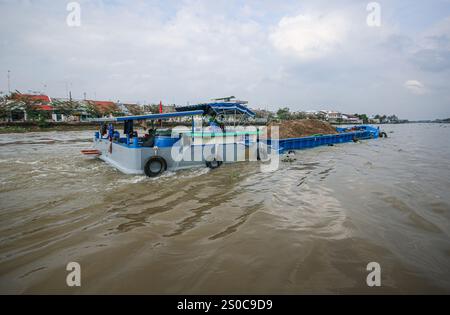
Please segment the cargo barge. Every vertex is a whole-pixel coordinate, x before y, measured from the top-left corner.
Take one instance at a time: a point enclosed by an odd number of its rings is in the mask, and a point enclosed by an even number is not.
[[[311,148],[324,145],[331,145],[348,142],[355,142],[360,140],[375,139],[379,137],[380,133],[379,129],[369,125],[360,125],[347,128],[338,127],[336,128],[337,134],[319,135],[315,135],[306,137],[279,139],[278,141],[270,140],[267,141],[267,145],[278,146],[280,154],[290,150],[299,150]]]
[[[96,120],[102,123],[100,130],[95,133],[92,148],[82,151],[83,154],[101,159],[122,172],[128,174],[144,174],[150,177],[156,177],[168,170],[176,170],[201,166],[213,169],[230,162],[267,160],[290,151],[361,140],[378,138],[380,134],[379,129],[366,125],[347,128],[336,128],[336,134],[316,135],[300,138],[274,139],[268,139],[260,128],[247,125],[255,115],[242,101],[232,101],[228,100],[176,108],[177,112],[134,116],[126,116]],[[191,119],[192,127],[186,127],[167,129],[155,127],[155,123],[161,125],[163,120],[185,117]],[[144,135],[139,135],[134,129],[135,121],[151,121],[152,125]],[[114,122],[124,122],[124,130],[122,135],[114,127]],[[233,125],[224,126],[227,121],[232,121]],[[200,121],[200,126],[195,123],[197,117]],[[233,116],[232,120],[228,119],[229,116]]]

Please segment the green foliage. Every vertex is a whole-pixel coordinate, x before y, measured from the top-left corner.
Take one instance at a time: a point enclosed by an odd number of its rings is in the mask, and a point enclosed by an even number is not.
[[[283,107],[285,108],[280,108],[277,112],[277,117],[282,120],[287,120],[291,118],[291,116],[290,111],[288,107]]]
[[[367,115],[365,114],[355,114],[355,116],[356,116],[363,121],[364,124],[368,123],[369,120]]]
[[[38,117],[38,123],[39,128],[45,128],[49,127],[49,123],[48,123],[47,119],[49,119],[47,113],[39,113],[37,117]]]
[[[3,119],[8,117],[10,113],[10,110],[7,103],[7,96],[2,94],[0,97],[0,119]]]
[[[80,107],[78,102],[70,100],[65,101],[65,100],[61,101],[53,101],[52,104],[56,113],[66,115],[66,116],[75,114],[80,111]]]
[[[306,114],[303,112],[295,112],[297,113],[292,113],[291,115],[291,119],[306,119]]]
[[[120,116],[124,116],[125,114],[126,113],[115,111],[111,112],[106,113],[108,114],[112,114],[112,116],[116,117]]]
[[[96,118],[101,117],[101,113],[100,112],[95,105],[90,102],[87,102],[86,107],[86,112],[89,116],[96,117]]]

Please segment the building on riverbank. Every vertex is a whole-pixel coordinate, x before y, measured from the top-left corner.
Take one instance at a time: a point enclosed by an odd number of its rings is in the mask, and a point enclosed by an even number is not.
[[[78,122],[87,121],[93,118],[100,118],[113,116],[136,115],[143,114],[143,108],[136,104],[127,104],[109,101],[87,100],[76,100],[69,98],[52,98],[47,95],[41,94],[23,94],[18,91],[2,98],[0,102],[0,120],[13,122],[20,121],[33,121],[62,122]]]

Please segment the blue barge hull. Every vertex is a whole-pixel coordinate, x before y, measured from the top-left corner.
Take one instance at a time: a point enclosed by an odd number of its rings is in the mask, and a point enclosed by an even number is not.
[[[336,128],[338,134],[321,135],[297,138],[292,138],[280,139],[277,144],[274,140],[268,140],[267,144],[273,147],[278,147],[278,151],[282,153],[289,150],[300,150],[325,145],[336,144],[360,140],[379,138],[379,129],[371,126],[364,125],[351,128]],[[355,130],[348,131],[352,129]]]

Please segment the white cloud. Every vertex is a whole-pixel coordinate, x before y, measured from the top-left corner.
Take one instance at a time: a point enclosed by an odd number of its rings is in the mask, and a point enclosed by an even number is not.
[[[345,37],[348,29],[346,21],[342,15],[333,14],[323,15],[317,15],[311,14],[305,15],[301,14],[293,17],[283,17],[270,35],[270,39],[275,48],[284,53],[293,54],[302,59],[313,59],[321,57],[339,48]]]
[[[46,83],[48,93],[57,96],[65,96],[64,81],[72,83],[72,92],[75,97],[82,97],[83,93],[105,99],[130,101],[163,99],[167,102],[182,103],[189,101],[202,101],[206,98],[242,92],[251,81],[260,77],[267,67],[261,67],[265,52],[260,48],[267,39],[260,25],[249,19],[226,18],[222,13],[212,9],[206,10],[200,2],[185,2],[163,19],[148,9],[145,15],[131,6],[110,6],[103,9],[92,3],[83,4],[82,25],[78,28],[70,28],[65,25],[65,10],[54,16],[37,5],[38,12],[27,12],[23,8],[9,7],[14,13],[8,21],[0,20],[0,34],[11,42],[3,48],[4,54],[0,55],[0,65],[11,64],[14,88],[25,90],[32,86],[39,90]],[[2,31],[19,16],[22,26],[12,32]],[[31,14],[43,16],[48,23],[34,27]],[[23,64],[28,60],[33,62],[33,73],[45,73],[39,77],[30,75],[30,68]],[[40,68],[50,68],[51,74]],[[37,64],[36,60],[44,61]]]
[[[404,83],[404,87],[414,94],[418,95],[422,95],[426,93],[426,89],[424,85],[419,81],[415,80],[409,80]]]

